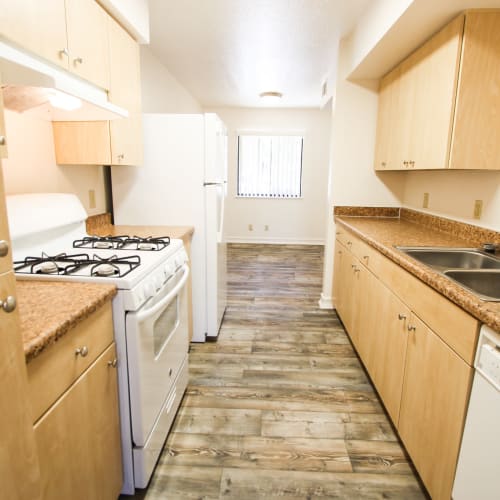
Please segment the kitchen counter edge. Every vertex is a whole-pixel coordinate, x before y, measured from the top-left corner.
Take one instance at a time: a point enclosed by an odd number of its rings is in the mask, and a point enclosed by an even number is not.
[[[403,224],[409,224],[414,227],[418,225],[408,222],[403,222],[398,218],[393,219],[394,223],[392,241],[390,235],[388,219],[384,219],[384,242],[377,238],[377,230],[369,231],[370,220],[375,228],[378,217],[353,217],[336,215],[335,222],[350,232],[394,262],[476,318],[496,331],[500,331],[500,303],[483,301],[468,291],[431,268],[420,263],[398,250],[395,246],[414,245],[414,242],[399,240],[398,233],[405,233],[400,230]],[[458,239],[448,246],[464,247],[464,241]],[[432,245],[428,239],[422,245]],[[422,228],[429,235],[429,228]]]
[[[116,286],[103,284],[82,283],[29,280],[17,280],[16,285],[21,332],[25,357],[27,363],[42,353],[45,349],[54,344],[78,324],[91,315],[116,295]]]

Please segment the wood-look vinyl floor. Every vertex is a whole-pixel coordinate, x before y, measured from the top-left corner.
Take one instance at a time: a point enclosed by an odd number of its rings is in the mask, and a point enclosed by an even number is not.
[[[249,500],[279,497],[285,499],[418,499],[427,498],[366,374],[335,313],[318,309],[322,278],[323,246],[253,245],[233,244],[228,246],[228,306],[217,343],[192,344],[190,355],[190,380],[188,388],[148,489],[135,496],[149,500],[204,499],[230,499]]]

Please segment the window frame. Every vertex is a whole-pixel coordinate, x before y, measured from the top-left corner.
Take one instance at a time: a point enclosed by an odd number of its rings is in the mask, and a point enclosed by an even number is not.
[[[303,199],[303,171],[304,149],[304,144],[306,136],[305,130],[289,129],[284,130],[278,129],[272,129],[268,130],[236,130],[237,146],[237,161],[236,165],[237,169],[236,184],[236,198],[243,199],[268,199],[279,200],[298,200]],[[300,168],[299,189],[299,196],[261,195],[245,195],[239,193],[240,179],[240,136],[279,137],[292,136],[301,138]]]

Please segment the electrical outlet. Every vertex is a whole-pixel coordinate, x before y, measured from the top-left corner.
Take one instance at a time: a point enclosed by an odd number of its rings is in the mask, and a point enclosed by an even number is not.
[[[265,225],[264,228],[265,231],[268,231],[269,229],[269,225]]]
[[[429,206],[429,193],[425,192],[423,195],[423,200],[422,207],[424,208],[428,208]]]
[[[89,190],[88,195],[89,193],[89,208],[96,208],[95,190]]]
[[[473,217],[476,219],[480,219],[482,214],[483,204],[483,200],[475,200],[474,204]]]
[[[248,229],[249,231],[253,231],[253,224],[248,224]]]

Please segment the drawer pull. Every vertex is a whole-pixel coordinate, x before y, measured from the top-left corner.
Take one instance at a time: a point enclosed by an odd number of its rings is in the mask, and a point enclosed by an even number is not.
[[[403,314],[399,313],[398,315],[398,319],[401,320],[406,320],[407,316]]]
[[[0,300],[0,306],[3,310],[4,312],[9,313],[13,312],[15,309],[17,304],[16,299],[14,296],[8,295],[4,301]]]
[[[171,377],[173,372],[172,368],[170,368],[169,371],[169,377]]]
[[[9,251],[9,245],[7,241],[5,240],[0,240],[0,257],[6,257]]]
[[[6,140],[5,136],[1,135],[0,138],[0,146],[4,146],[6,144]]]
[[[117,360],[115,357],[112,361],[108,361],[108,363],[107,363],[109,367],[116,368],[117,364]]]
[[[85,357],[88,355],[89,351],[88,347],[86,346],[82,346],[84,347],[78,348],[75,350],[75,354],[76,356],[80,355],[81,357]]]

